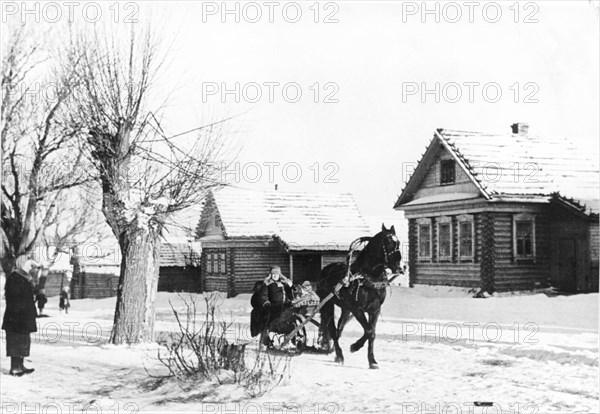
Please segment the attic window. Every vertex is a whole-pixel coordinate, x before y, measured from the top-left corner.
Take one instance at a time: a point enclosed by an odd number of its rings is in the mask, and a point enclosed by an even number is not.
[[[441,170],[440,174],[441,180],[441,185],[451,184],[455,183],[455,161],[451,159],[447,160],[441,160]]]

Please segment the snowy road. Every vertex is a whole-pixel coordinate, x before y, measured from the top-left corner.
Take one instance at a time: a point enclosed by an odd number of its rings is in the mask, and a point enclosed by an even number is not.
[[[348,352],[349,346],[362,334],[356,321],[350,322],[341,341],[346,360],[343,366],[333,363],[333,355],[306,353],[292,359],[290,379],[261,398],[250,400],[235,386],[217,387],[213,384],[199,384],[189,389],[183,389],[173,382],[154,387],[145,370],[157,371],[156,348],[110,346],[105,344],[110,332],[112,302],[108,300],[91,302],[77,301],[72,314],[40,319],[40,330],[34,340],[29,364],[37,369],[30,377],[14,378],[7,375],[6,358],[2,358],[2,407],[4,412],[21,413],[34,409],[38,412],[265,412],[314,412],[474,413],[547,413],[598,412],[598,335],[589,322],[561,320],[562,325],[548,325],[530,309],[520,318],[476,319],[467,311],[464,318],[446,319],[447,314],[435,311],[441,302],[435,298],[421,297],[418,301],[428,319],[419,319],[406,312],[392,312],[395,302],[390,302],[379,325],[375,353],[381,369],[369,371],[365,348],[354,354]],[[231,333],[240,340],[247,337],[247,297],[225,300],[223,307],[228,318],[235,321]],[[173,330],[175,326],[165,305],[166,298],[160,296],[157,330]],[[575,297],[566,302],[581,302],[582,313],[594,311],[590,298]],[[501,298],[484,303],[498,308],[496,312],[518,299]],[[407,308],[414,306],[405,292],[400,292],[395,298]],[[469,302],[467,298],[455,298],[456,307]],[[475,406],[476,402],[493,403],[493,406]],[[543,298],[530,299],[544,304]],[[548,312],[537,304],[538,311]]]

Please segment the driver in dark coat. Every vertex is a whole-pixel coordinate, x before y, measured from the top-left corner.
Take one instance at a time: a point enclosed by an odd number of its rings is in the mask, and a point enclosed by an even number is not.
[[[34,289],[31,276],[26,268],[29,267],[27,262],[22,268],[17,268],[7,277],[5,288],[6,307],[3,320],[2,329],[6,331],[6,338],[7,356],[11,358],[11,364],[10,375],[19,376],[33,372],[35,369],[28,369],[23,365],[24,357],[29,357],[31,342],[30,334],[37,331],[36,322],[36,316],[37,314],[34,299]]]
[[[260,298],[262,306],[265,310],[269,310],[269,320],[272,321],[278,318],[286,307],[290,305],[293,298],[292,293],[292,282],[282,274],[279,266],[272,266],[270,273],[265,279],[260,292]]]

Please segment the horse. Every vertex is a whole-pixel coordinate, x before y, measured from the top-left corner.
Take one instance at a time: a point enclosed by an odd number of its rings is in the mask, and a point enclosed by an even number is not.
[[[353,315],[363,328],[364,334],[350,348],[351,352],[355,352],[362,348],[368,339],[368,356],[369,368],[377,369],[378,365],[374,357],[374,345],[376,326],[382,305],[386,297],[386,290],[390,271],[397,275],[404,272],[401,266],[400,242],[396,236],[394,225],[388,230],[382,223],[382,230],[374,236],[357,239],[368,243],[358,255],[355,261],[351,263],[351,252],[348,258],[348,263],[334,263],[323,268],[317,281],[317,293],[322,300],[334,291],[339,283],[343,283],[348,274],[348,267],[354,280],[341,288],[321,309],[321,332],[325,344],[330,347],[330,337],[333,341],[336,355],[335,361],[343,365],[344,359],[339,343],[339,339],[347,322]],[[334,317],[334,310],[336,305],[341,308],[341,315],[336,328]],[[358,275],[363,276],[354,279]]]

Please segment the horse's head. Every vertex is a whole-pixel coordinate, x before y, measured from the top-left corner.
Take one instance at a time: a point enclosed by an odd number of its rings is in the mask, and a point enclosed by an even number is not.
[[[395,274],[402,273],[401,262],[400,242],[396,235],[394,225],[388,230],[383,223],[382,226],[382,230],[373,237],[370,242],[368,247],[371,252],[377,259],[377,264],[383,265],[391,270],[391,273]]]

